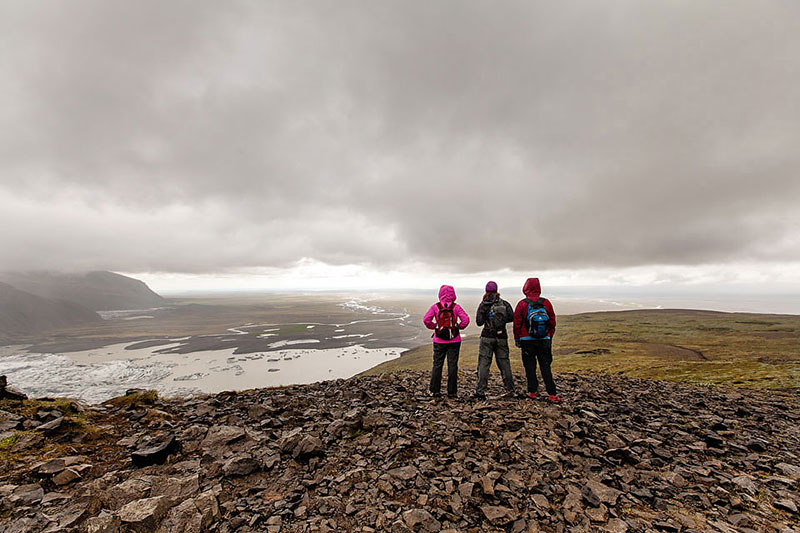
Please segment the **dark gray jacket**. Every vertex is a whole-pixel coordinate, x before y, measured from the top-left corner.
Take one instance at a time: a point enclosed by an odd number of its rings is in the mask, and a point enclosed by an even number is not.
[[[479,304],[476,315],[476,324],[483,327],[481,334],[481,337],[507,339],[508,335],[505,325],[503,327],[501,333],[497,333],[490,325],[488,322],[488,316],[494,301],[488,301],[484,300]],[[506,301],[500,298],[504,305],[506,310],[506,323],[512,323],[514,311],[510,304]]]

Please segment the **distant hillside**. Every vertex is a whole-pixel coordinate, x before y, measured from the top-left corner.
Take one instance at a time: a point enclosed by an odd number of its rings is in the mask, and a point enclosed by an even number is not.
[[[0,282],[4,282],[20,290],[48,299],[70,301],[96,311],[106,310],[139,309],[157,307],[164,305],[164,299],[152,290],[142,281],[107,271],[95,271],[95,272],[71,274],[46,272],[0,273]]]
[[[729,313],[694,310],[636,310],[560,315],[553,346],[555,372],[598,372],[636,377],[723,384],[761,388],[800,388],[800,316],[745,313]],[[377,374],[402,370],[430,370],[432,358],[430,343],[405,352],[400,357],[368,370],[365,374]],[[471,325],[466,331],[467,336],[462,344],[459,366],[464,371],[476,371],[479,329]],[[520,351],[510,344],[512,369],[519,374],[523,372]],[[493,372],[497,372],[493,362]]]
[[[47,330],[99,322],[103,320],[97,313],[79,304],[71,302],[47,299],[17,289],[0,281],[0,340],[41,333]]]

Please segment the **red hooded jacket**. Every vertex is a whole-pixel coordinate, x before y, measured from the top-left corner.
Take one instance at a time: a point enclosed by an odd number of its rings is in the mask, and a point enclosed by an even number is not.
[[[523,337],[531,336],[527,329],[526,322],[528,311],[528,303],[523,299],[517,303],[514,313],[514,337],[516,341]],[[528,278],[523,287],[522,291],[529,300],[536,301],[541,297],[541,290],[540,283],[538,278]],[[552,306],[549,300],[545,298],[543,304],[549,316],[548,325],[548,334],[552,340],[554,335],[556,326],[556,316]]]

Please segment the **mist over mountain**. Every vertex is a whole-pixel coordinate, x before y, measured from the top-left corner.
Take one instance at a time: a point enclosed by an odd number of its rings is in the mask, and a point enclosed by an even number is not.
[[[53,329],[100,322],[101,318],[97,313],[78,303],[62,300],[50,300],[15,288],[7,284],[0,282],[0,341],[26,335],[36,334]]]
[[[94,311],[150,308],[164,305],[164,299],[139,280],[111,272],[103,271],[93,271],[86,273],[25,272],[12,272],[0,273],[0,281],[21,290],[43,298],[55,300],[64,300],[78,304]]]

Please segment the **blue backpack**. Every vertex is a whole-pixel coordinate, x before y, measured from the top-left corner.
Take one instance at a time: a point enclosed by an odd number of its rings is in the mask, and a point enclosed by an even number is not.
[[[528,304],[528,310],[526,320],[526,326],[530,336],[534,339],[544,339],[548,338],[548,326],[549,316],[544,306],[544,297],[534,301],[527,298],[525,300]]]

